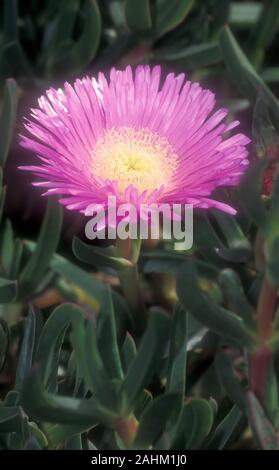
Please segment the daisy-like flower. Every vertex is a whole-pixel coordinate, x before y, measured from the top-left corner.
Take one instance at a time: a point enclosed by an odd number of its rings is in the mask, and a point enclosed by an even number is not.
[[[235,210],[226,204],[212,199],[211,194],[216,187],[237,185],[248,164],[246,146],[250,141],[245,135],[238,133],[229,137],[226,133],[236,127],[240,122],[234,121],[229,124],[223,121],[229,112],[225,109],[214,111],[215,97],[211,91],[202,89],[200,85],[186,80],[184,74],[175,75],[171,72],[161,84],[161,67],[138,66],[134,72],[129,66],[123,71],[111,69],[109,81],[101,72],[97,79],[87,77],[75,81],[73,86],[66,82],[63,89],[50,89],[38,100],[39,108],[31,110],[31,117],[25,125],[31,136],[22,136],[21,145],[39,155],[38,165],[20,167],[34,173],[39,179],[34,185],[45,188],[44,195],[59,194],[61,203],[72,209],[84,212],[89,205],[96,204],[106,205],[108,196],[114,195],[118,204],[129,203],[137,207],[141,204],[162,203],[191,204],[195,207],[207,208],[214,207],[234,215]]]

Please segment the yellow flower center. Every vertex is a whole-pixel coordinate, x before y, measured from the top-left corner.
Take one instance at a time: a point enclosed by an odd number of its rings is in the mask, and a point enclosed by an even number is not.
[[[146,129],[136,129],[128,127],[121,127],[119,128],[112,128],[105,133],[97,142],[95,148],[92,153],[93,160],[92,165],[95,177],[101,180],[106,180],[117,181],[119,190],[122,192],[131,184],[140,191],[148,190],[149,191],[168,185],[177,167],[177,157],[167,140]]]

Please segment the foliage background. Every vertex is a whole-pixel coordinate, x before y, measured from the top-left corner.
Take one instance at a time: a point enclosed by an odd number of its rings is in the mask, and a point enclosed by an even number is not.
[[[0,0],[0,76],[2,111],[0,120],[1,214],[0,239],[0,449],[115,449],[119,448],[156,449],[278,449],[278,332],[276,310],[279,275],[278,242],[279,238],[278,151],[279,108],[277,98],[279,75],[278,55],[279,1],[171,0]],[[34,161],[35,157],[19,148],[18,136],[22,131],[23,118],[48,86],[59,86],[80,76],[138,63],[161,64],[165,71],[185,72],[190,78],[215,91],[219,106],[230,107],[230,119],[239,117],[243,131],[253,139],[250,148],[251,166],[239,189],[219,192],[218,197],[231,202],[239,209],[236,218],[213,211],[196,211],[194,226],[194,246],[190,253],[175,252],[171,242],[145,243],[137,260],[137,254],[127,262],[114,247],[101,247],[85,244],[83,238],[84,220],[80,215],[64,212],[55,200],[45,201],[30,184],[32,178],[17,170],[18,164]],[[133,321],[129,297],[125,300],[125,281],[138,267],[140,274],[141,315],[147,310],[148,323],[139,330]]]

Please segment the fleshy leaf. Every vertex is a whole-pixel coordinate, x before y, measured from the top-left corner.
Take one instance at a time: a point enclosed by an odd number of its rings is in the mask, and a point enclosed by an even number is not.
[[[4,95],[1,112],[0,121],[0,140],[1,144],[0,149],[0,166],[3,168],[7,158],[15,126],[17,113],[17,86],[15,80],[11,79],[8,79],[5,86]]]
[[[126,394],[126,405],[128,410],[132,408],[134,403],[142,391],[148,384],[158,365],[158,362],[161,358],[167,340],[169,324],[168,318],[164,315],[158,312],[154,312],[151,316],[147,329],[142,339],[136,356],[130,365],[124,380],[123,389]]]
[[[241,318],[229,311],[207,299],[200,289],[198,285],[197,273],[193,264],[189,262],[182,266],[178,273],[177,282],[177,291],[179,299],[183,306],[202,323],[220,335],[237,343],[250,347],[252,336]]]

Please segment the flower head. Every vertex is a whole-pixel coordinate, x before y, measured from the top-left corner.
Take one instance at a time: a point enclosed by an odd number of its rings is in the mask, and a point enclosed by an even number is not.
[[[214,112],[215,98],[212,92],[202,89],[199,84],[186,81],[184,74],[176,75],[170,73],[161,85],[161,67],[138,66],[133,72],[130,66],[123,71],[112,69],[109,82],[101,72],[97,79],[87,77],[76,81],[73,86],[66,82],[63,90],[50,88],[38,101],[39,109],[32,109],[31,118],[25,124],[31,136],[23,136],[20,144],[38,154],[40,161],[37,165],[21,167],[34,173],[39,179],[34,185],[46,188],[45,194],[61,194],[61,203],[72,209],[84,212],[90,204],[106,204],[108,195],[114,195],[119,204],[128,203],[138,206],[142,203],[185,203],[204,208],[215,207],[230,213],[236,213],[232,207],[211,198],[211,194],[216,187],[237,185],[248,164],[246,146],[250,140],[244,135],[239,133],[229,137],[224,134],[240,124],[237,120],[227,124],[224,120],[228,113],[225,108]]]

